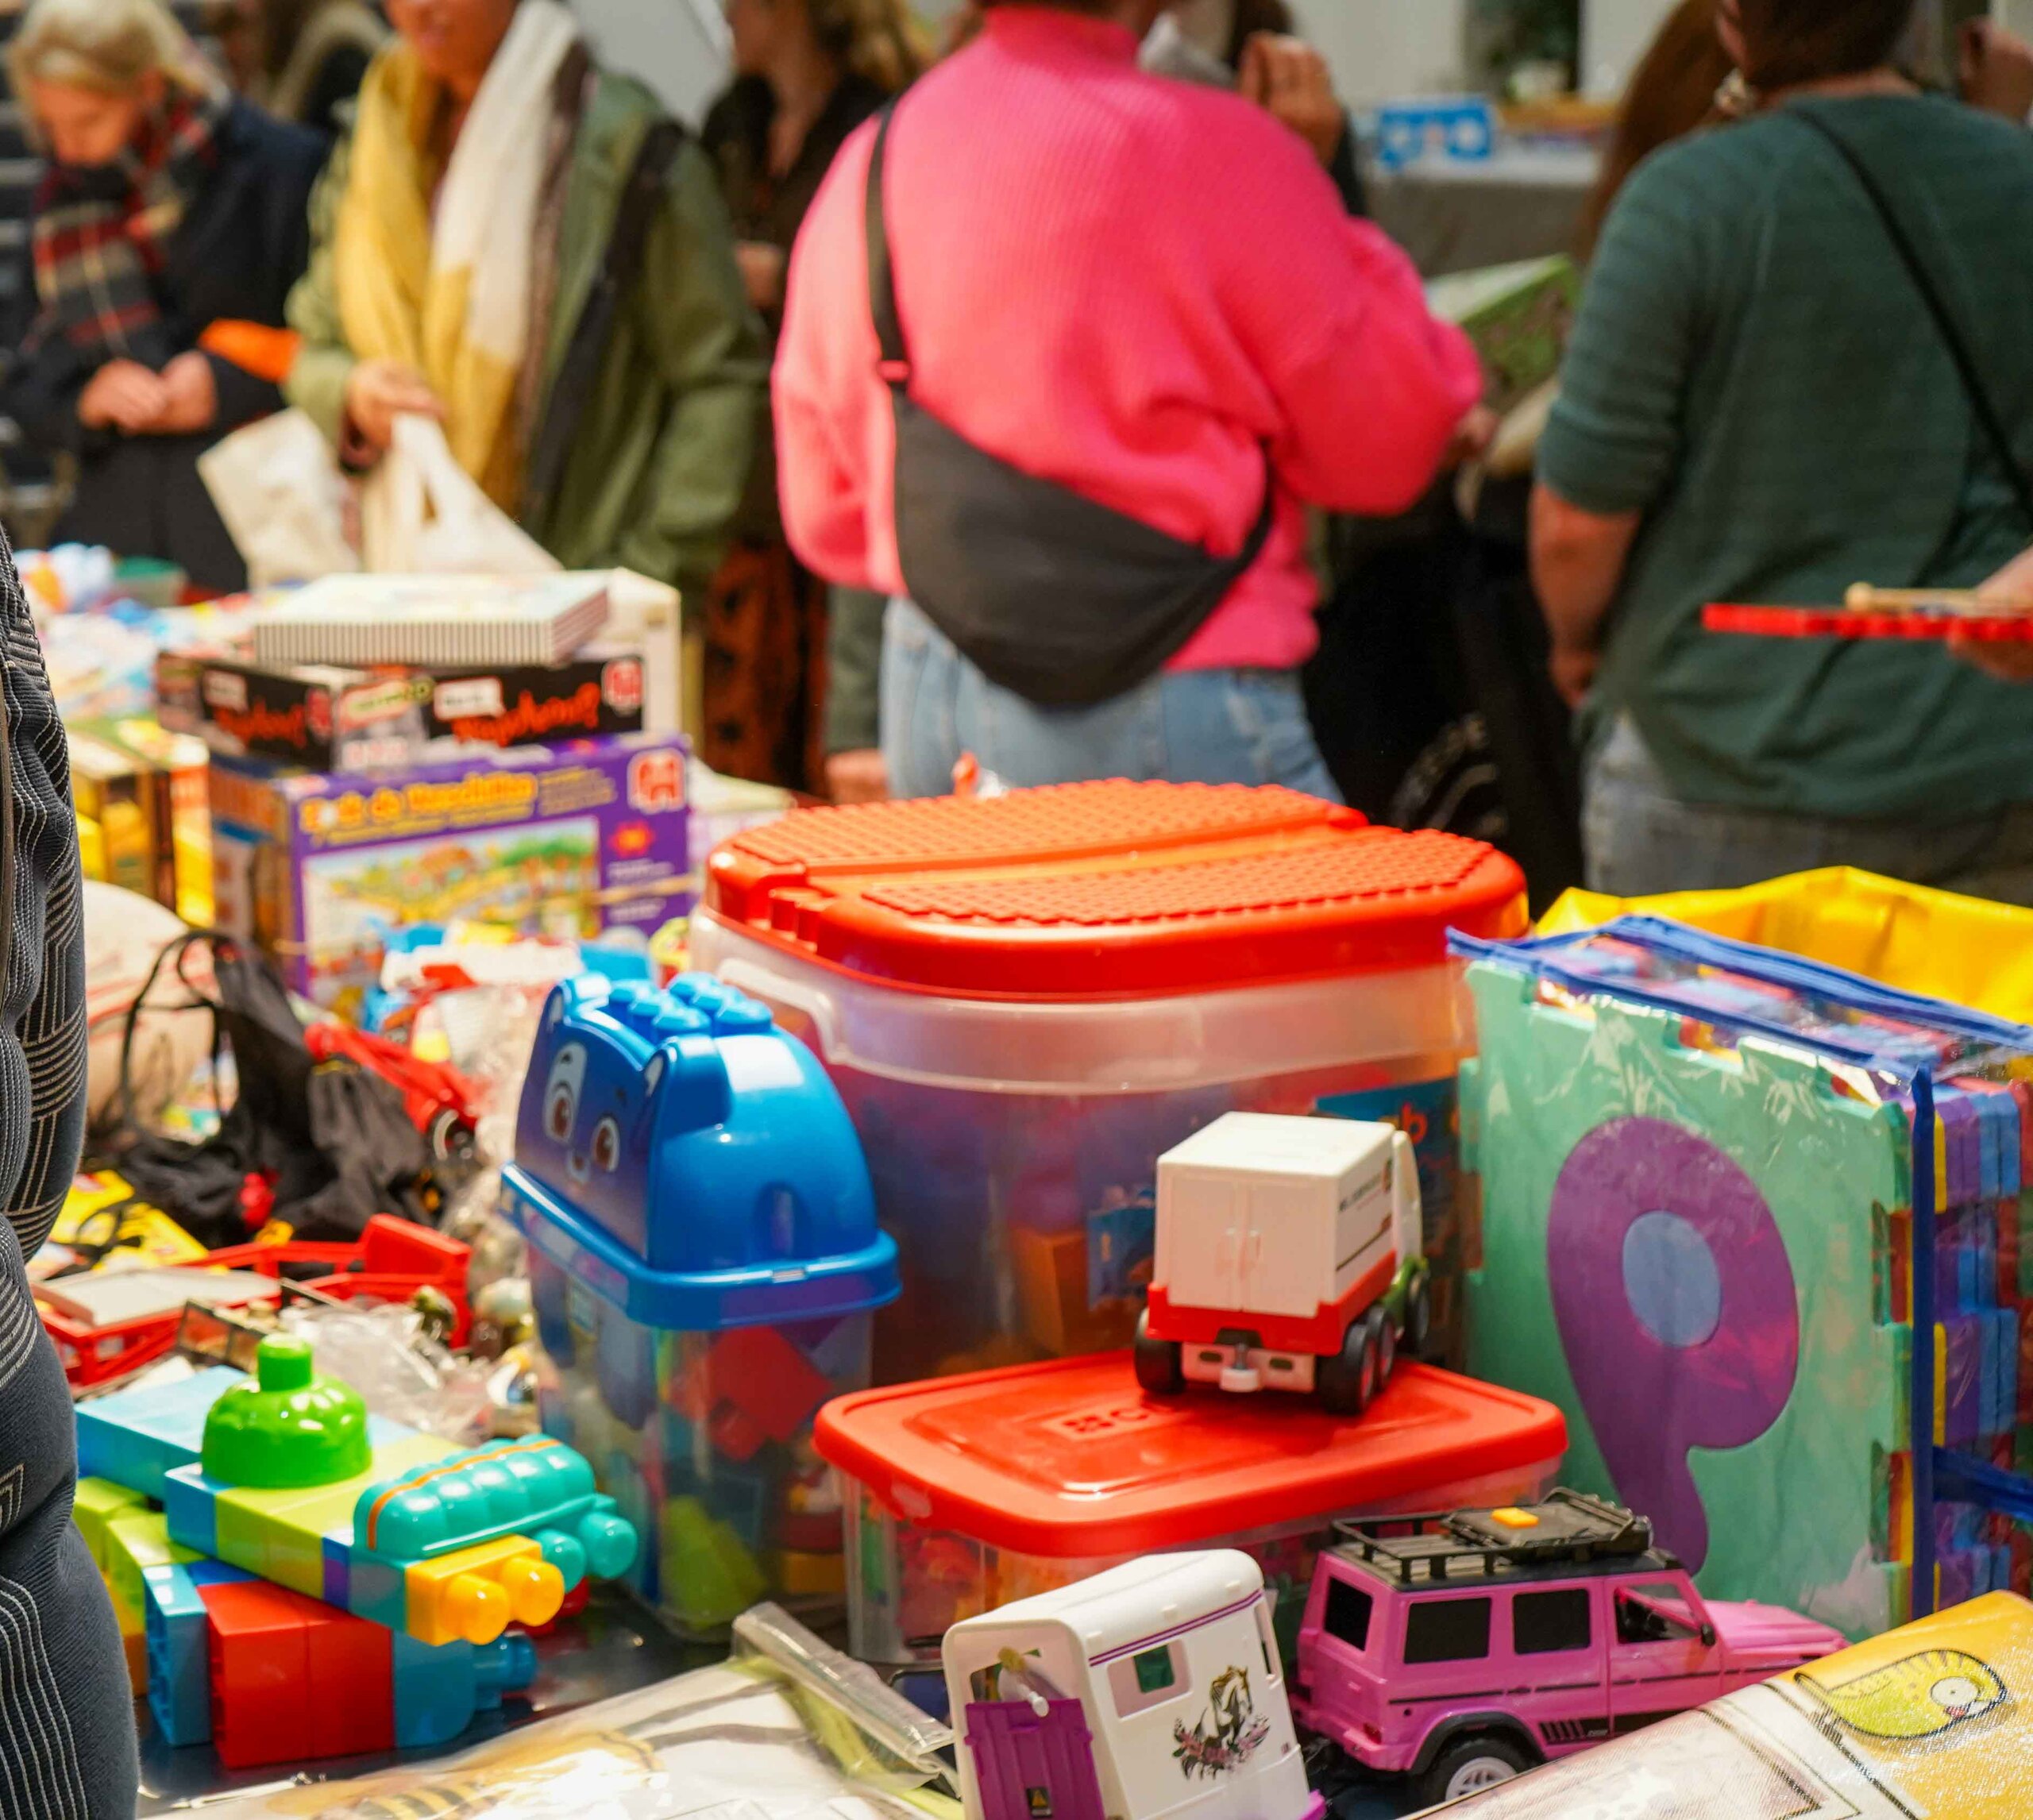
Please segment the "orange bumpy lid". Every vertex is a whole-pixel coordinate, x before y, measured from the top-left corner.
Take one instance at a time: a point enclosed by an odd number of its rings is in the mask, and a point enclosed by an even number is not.
[[[905,988],[956,996],[1034,998],[1128,997],[1439,964],[1449,927],[1491,937],[1522,934],[1527,925],[1522,873],[1488,844],[1442,833],[1371,827],[1356,813],[1287,789],[1113,781],[1016,791],[993,798],[950,797],[799,812],[725,842],[711,857],[705,912],[743,933],[807,959]]]
[[[1155,1398],[1139,1390],[1127,1352],[1045,1363],[847,1394],[821,1409],[814,1438],[821,1457],[860,1483],[887,1508],[928,1528],[1045,1557],[1098,1559],[1160,1550],[1213,1546],[1244,1532],[1383,1506],[1437,1510],[1474,1501],[1477,1482],[1510,1473],[1552,1475],[1567,1444],[1564,1417],[1542,1400],[1426,1367],[1405,1363],[1363,1417],[1333,1416],[1307,1398],[1273,1392],[1244,1397],[1196,1387],[1176,1398]]]

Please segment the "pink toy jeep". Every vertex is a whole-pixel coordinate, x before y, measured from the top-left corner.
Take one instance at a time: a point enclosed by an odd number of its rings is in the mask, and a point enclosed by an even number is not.
[[[1537,1506],[1340,1525],[1342,1544],[1319,1556],[1300,1633],[1294,1709],[1298,1720],[1371,1770],[1416,1776],[1426,1803],[1452,1800],[1503,1781],[1538,1763],[1624,1733],[1846,1647],[1840,1633],[1776,1607],[1704,1602],[1675,1556],[1653,1547],[1649,1523],[1607,1502],[1561,1489]]]

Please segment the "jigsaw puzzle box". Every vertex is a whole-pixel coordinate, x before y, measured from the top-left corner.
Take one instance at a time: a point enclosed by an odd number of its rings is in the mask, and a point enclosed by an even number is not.
[[[681,735],[642,735],[536,746],[373,775],[277,771],[255,762],[218,758],[210,769],[218,926],[254,940],[276,958],[292,989],[326,1007],[376,982],[387,931],[408,924],[473,919],[570,939],[649,937],[691,904],[686,742]]]

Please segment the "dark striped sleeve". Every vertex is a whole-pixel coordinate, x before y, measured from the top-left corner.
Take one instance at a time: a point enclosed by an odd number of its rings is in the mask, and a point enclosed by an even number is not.
[[[56,1352],[37,1318],[22,1259],[41,1245],[61,1206],[78,1159],[87,1109],[81,877],[65,740],[11,555],[0,534],[0,644],[12,789],[0,808],[10,819],[16,857],[4,986],[0,988],[0,1179],[11,1229],[0,1229],[0,1814],[6,1820],[133,1820],[137,1781],[134,1726],[123,1648],[105,1587],[71,1519],[75,1469],[74,1412]]]
[[[10,550],[0,534],[0,586],[3,586],[5,692],[12,773],[12,800],[3,807],[12,819],[16,858],[6,975],[0,1001],[0,1182],[6,1190],[6,1207],[25,1256],[33,1255],[54,1224],[77,1166],[85,1124],[87,1094],[83,933],[79,858],[65,738]]]

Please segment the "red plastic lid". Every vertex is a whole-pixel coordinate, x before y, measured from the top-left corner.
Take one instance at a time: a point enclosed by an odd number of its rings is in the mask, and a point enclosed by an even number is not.
[[[1149,1398],[1137,1388],[1127,1352],[1047,1363],[849,1394],[826,1405],[816,1421],[819,1453],[905,1517],[994,1545],[1050,1558],[1094,1558],[1206,1544],[1252,1529],[1328,1517],[1386,1502],[1449,1508],[1470,1483],[1502,1471],[1556,1466],[1567,1444],[1563,1414],[1541,1400],[1429,1367],[1406,1363],[1363,1417],[1335,1417],[1298,1395],[1233,1396],[1196,1389],[1175,1399]]]
[[[1711,603],[1703,608],[1703,627],[1711,631],[1787,638],[1831,637],[1853,639],[1945,640],[1955,636],[1977,642],[2021,643],[2033,642],[2033,614],[2005,611],[1989,615],[1917,611],[1887,611],[1846,608]]]
[[[705,912],[744,933],[808,959],[908,989],[970,997],[1124,997],[1439,964],[1449,927],[1492,937],[1524,931],[1524,878],[1514,862],[1487,845],[1443,833],[1370,827],[1360,815],[1287,789],[1113,781],[1019,791],[991,799],[947,798],[800,812],[723,843],[710,860]]]

